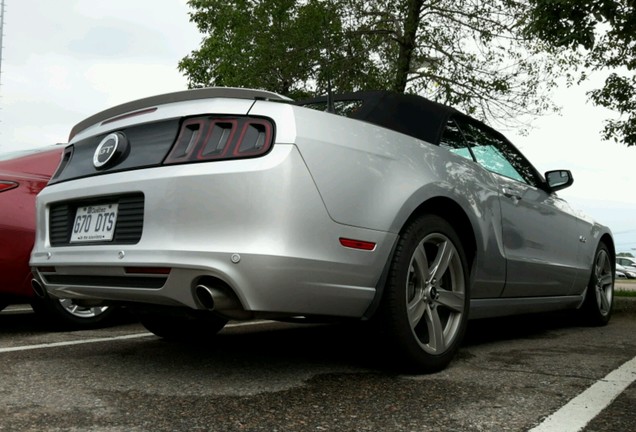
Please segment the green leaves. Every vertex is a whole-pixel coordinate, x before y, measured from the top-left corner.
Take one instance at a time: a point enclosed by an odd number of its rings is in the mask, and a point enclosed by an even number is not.
[[[188,3],[194,10],[190,18],[205,36],[200,49],[194,51],[179,63],[179,68],[188,78],[190,87],[217,86],[232,86],[262,88],[293,97],[302,97],[325,90],[328,80],[332,81],[339,91],[356,89],[379,84],[374,75],[375,71],[369,68],[366,48],[363,42],[349,38],[343,27],[342,17],[339,12],[340,2],[312,0],[301,2],[290,0],[270,0],[227,2],[223,0],[192,0]]]
[[[204,36],[200,48],[181,60],[178,68],[187,76],[190,87],[223,86],[263,88],[296,98],[325,93],[329,84],[337,92],[371,89],[390,89],[421,94],[435,100],[455,106],[486,121],[505,126],[518,126],[547,111],[556,110],[549,96],[556,79],[572,64],[572,58],[543,40],[531,37],[525,26],[529,13],[527,0],[247,0],[228,2],[221,0],[190,0],[191,18]],[[571,40],[579,36],[568,34]]]
[[[614,110],[619,114],[619,118],[606,121],[602,137],[624,143],[629,146],[636,145],[636,118],[634,114],[636,106],[636,81],[633,72],[636,67],[636,4],[631,0],[530,0],[530,17],[526,30],[528,34],[539,38],[555,48],[570,50],[573,56],[578,56],[578,64],[595,71],[612,71],[602,88],[587,93],[594,104]],[[581,81],[586,77],[582,76]]]

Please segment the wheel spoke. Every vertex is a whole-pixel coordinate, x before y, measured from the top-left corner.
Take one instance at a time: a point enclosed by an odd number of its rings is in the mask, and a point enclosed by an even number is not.
[[[418,325],[427,309],[427,305],[425,301],[424,301],[419,297],[408,305],[408,317],[410,322],[411,328],[415,328]]]
[[[415,250],[411,263],[414,274],[409,282],[413,288],[412,297],[407,299],[408,303],[407,308],[407,314],[411,327],[415,328],[421,320],[425,312],[426,306],[424,290],[429,271],[428,260],[422,243]]]
[[[434,279],[439,282],[448,269],[448,267],[454,255],[454,248],[452,244],[448,241],[442,241],[438,246],[438,252],[432,265],[430,271],[429,279],[427,281],[429,284]]]
[[[610,305],[608,301],[606,293],[603,289],[599,287],[597,290],[597,301],[602,312],[603,311],[609,311],[610,307]]]
[[[608,274],[603,275],[597,280],[599,280],[599,284],[604,287],[610,285],[611,285],[613,279],[612,275],[608,273]]]
[[[437,308],[431,307],[426,307],[426,323],[428,328],[429,340],[428,344],[431,350],[435,352],[439,352],[443,350],[445,346],[444,335],[443,330],[444,330]]]
[[[416,249],[413,256],[413,260],[417,278],[420,282],[420,288],[422,288],[429,278],[429,272],[428,259],[425,251],[423,245],[419,245]],[[416,285],[416,290],[418,288]]]
[[[439,289],[437,303],[440,305],[448,308],[455,312],[463,312],[464,308],[464,293],[460,292],[455,292],[447,290]]]
[[[595,276],[599,279],[603,276],[604,272],[609,265],[609,261],[607,255],[604,251],[600,251],[597,256],[595,270]]]

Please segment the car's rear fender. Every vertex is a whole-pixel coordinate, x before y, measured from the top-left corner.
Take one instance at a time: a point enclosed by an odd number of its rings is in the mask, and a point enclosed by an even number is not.
[[[428,200],[437,196],[445,196],[458,202],[465,210],[485,217],[486,209],[492,206],[491,199],[497,195],[487,193],[496,188],[491,176],[476,164],[439,147],[400,133],[368,123],[306,108],[258,100],[248,114],[268,116],[274,120],[277,128],[276,143],[295,143],[304,160],[331,217],[338,223],[397,233],[417,207]]]
[[[490,174],[478,165],[445,149],[372,124],[310,109],[258,101],[249,114],[265,115],[269,114],[277,123],[277,142],[295,142],[314,180],[331,218],[339,223],[398,234],[412,216],[425,211],[445,216],[461,210],[463,220],[470,222],[470,230],[464,234],[474,236],[468,242],[469,247],[475,247],[476,271],[473,295],[480,297],[496,297],[501,293],[505,276],[505,269],[497,188]]]

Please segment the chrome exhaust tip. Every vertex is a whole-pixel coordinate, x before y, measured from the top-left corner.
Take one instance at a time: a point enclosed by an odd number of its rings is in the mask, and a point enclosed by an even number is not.
[[[36,279],[32,279],[31,284],[33,291],[38,298],[43,299],[47,297],[47,293],[45,289],[41,283]]]
[[[200,302],[202,306],[211,311],[216,310],[220,311],[241,308],[240,304],[237,300],[230,296],[220,289],[201,284],[201,285],[196,286],[195,291],[196,299]]]
[[[206,309],[211,310],[215,310],[215,300],[211,288],[204,285],[198,285],[195,289],[195,293],[198,300]]]

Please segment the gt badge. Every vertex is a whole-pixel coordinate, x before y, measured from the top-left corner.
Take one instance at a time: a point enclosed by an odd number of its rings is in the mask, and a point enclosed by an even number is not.
[[[107,167],[109,165],[115,164],[118,159],[127,152],[128,146],[127,140],[124,134],[119,132],[112,133],[103,138],[97,147],[93,159],[93,164],[95,168],[100,169]]]

